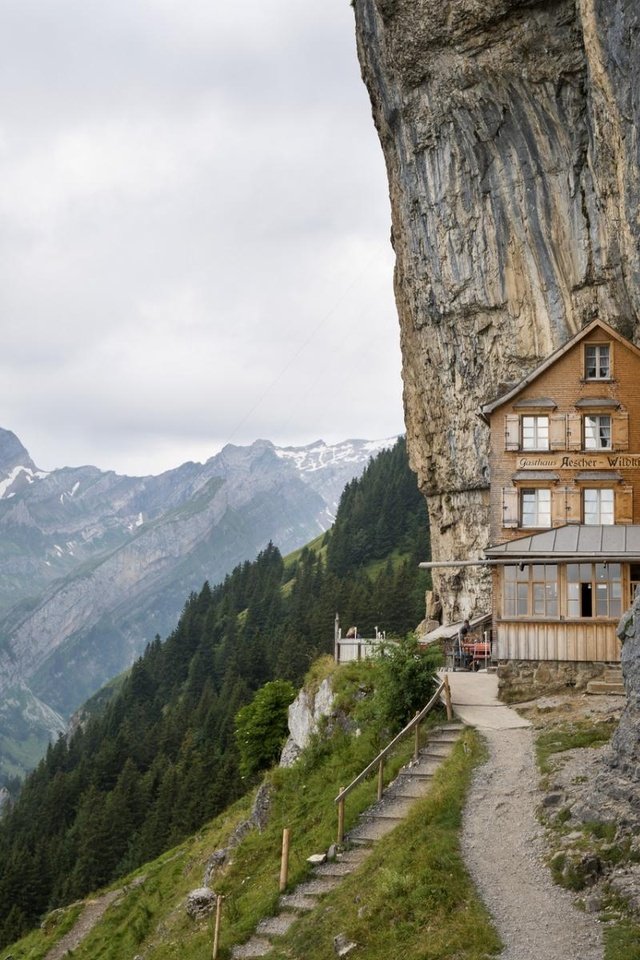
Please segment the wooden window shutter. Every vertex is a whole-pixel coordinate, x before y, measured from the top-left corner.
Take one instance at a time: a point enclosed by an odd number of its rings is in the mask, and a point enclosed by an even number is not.
[[[564,526],[567,522],[567,512],[566,487],[553,487],[551,493],[551,522],[553,527]]]
[[[615,491],[615,522],[619,524],[633,524],[633,486],[618,486]]]
[[[574,487],[567,487],[565,492],[566,504],[566,523],[579,524],[582,522],[582,492],[580,488]]]
[[[612,416],[612,448],[615,450],[620,450],[624,451],[629,449],[629,416],[627,412],[620,412]]]
[[[566,425],[566,416],[563,414],[550,415],[549,422],[549,446],[550,450],[563,450],[567,449]]]
[[[520,416],[507,414],[505,417],[505,451],[518,451],[520,448]]]
[[[519,492],[517,488],[513,487],[505,487],[502,491],[502,498],[503,516],[502,527],[517,527],[519,522]]]
[[[582,446],[582,417],[578,414],[567,414],[567,450],[581,450]]]

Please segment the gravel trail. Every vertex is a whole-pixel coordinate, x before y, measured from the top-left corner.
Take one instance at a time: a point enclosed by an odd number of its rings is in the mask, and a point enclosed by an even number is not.
[[[117,890],[105,894],[87,902],[75,925],[46,955],[45,960],[59,960],[71,954],[74,950],[90,932],[103,915],[107,909],[123,891]]]
[[[505,947],[501,960],[603,960],[602,930],[597,921],[574,907],[571,894],[553,883],[548,869],[543,862],[543,830],[535,816],[535,809],[541,798],[536,786],[539,776],[535,763],[532,729],[483,730],[490,755],[488,762],[476,771],[466,808],[462,841],[463,854],[471,874],[494,920]]]

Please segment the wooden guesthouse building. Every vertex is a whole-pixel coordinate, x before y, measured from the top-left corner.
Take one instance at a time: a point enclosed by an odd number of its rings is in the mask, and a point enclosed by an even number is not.
[[[481,415],[490,426],[490,525],[491,545],[484,554],[493,572],[493,654],[499,661],[618,662],[621,648],[615,627],[640,581],[640,349],[607,324],[595,319],[513,388],[482,408]]]

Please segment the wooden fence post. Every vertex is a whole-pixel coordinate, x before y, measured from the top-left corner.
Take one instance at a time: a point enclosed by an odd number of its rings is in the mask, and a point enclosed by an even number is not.
[[[379,802],[382,798],[383,794],[384,778],[384,761],[382,758],[379,763],[378,772],[377,797]]]
[[[415,733],[414,744],[414,760],[417,762],[419,758],[419,723],[416,723],[414,729]],[[417,711],[415,715],[417,717],[420,711]]]
[[[284,828],[283,831],[282,844],[281,863],[279,889],[281,893],[285,891],[288,881],[289,851],[290,832],[289,828]]]
[[[453,719],[453,715],[451,693],[448,675],[445,674],[444,683],[445,701],[446,705],[447,717],[448,722],[451,722]]]
[[[338,828],[337,841],[340,845],[344,839],[345,805],[345,801],[344,796],[340,796],[338,803]],[[340,787],[339,793],[341,794],[345,787]]]
[[[212,960],[217,960],[219,943],[219,939],[221,916],[223,896],[221,895],[217,895],[214,934]]]

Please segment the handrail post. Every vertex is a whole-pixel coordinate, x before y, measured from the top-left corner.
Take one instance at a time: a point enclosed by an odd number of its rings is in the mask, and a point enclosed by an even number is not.
[[[214,938],[212,954],[212,960],[217,960],[218,954],[221,917],[223,899],[223,895],[217,895],[216,904],[216,911],[214,933]]]
[[[279,888],[281,894],[286,888],[288,881],[289,855],[290,837],[290,832],[289,828],[283,828],[281,860]]]
[[[341,795],[338,801],[338,829],[337,840],[338,844],[342,843],[344,839],[345,806],[345,799],[343,795]],[[344,787],[341,786],[339,793],[343,794]]]
[[[451,693],[448,675],[445,673],[444,681],[444,685],[445,699],[447,715],[447,721],[450,722],[453,720],[453,716],[452,703]]]
[[[417,762],[419,758],[419,722],[416,722],[414,730],[415,730],[414,745],[414,760]],[[416,711],[415,717],[418,718],[420,711]]]
[[[379,802],[382,798],[383,794],[384,774],[384,761],[382,758],[379,763],[378,774],[377,798]]]

